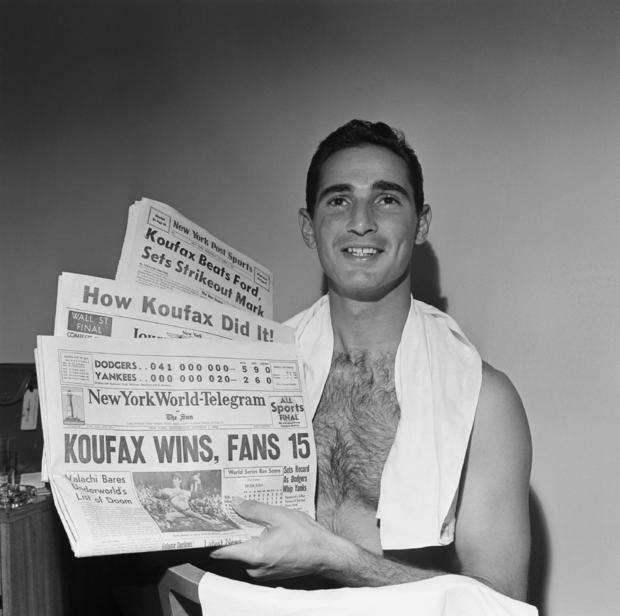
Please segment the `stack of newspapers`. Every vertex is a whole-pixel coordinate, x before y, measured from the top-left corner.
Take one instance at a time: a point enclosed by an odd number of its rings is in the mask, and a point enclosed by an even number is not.
[[[76,556],[216,546],[243,541],[260,533],[263,528],[238,516],[232,506],[233,498],[246,498],[299,510],[314,516],[315,451],[311,422],[305,410],[302,367],[296,355],[293,330],[272,320],[273,274],[245,255],[223,243],[167,205],[144,198],[131,206],[116,281],[64,272],[59,278],[54,336],[38,336],[35,354],[39,384],[44,442],[43,476],[50,484],[54,500]]]

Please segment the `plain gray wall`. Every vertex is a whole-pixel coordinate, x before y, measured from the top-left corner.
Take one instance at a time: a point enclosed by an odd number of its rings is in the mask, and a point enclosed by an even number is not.
[[[618,8],[614,2],[353,2],[221,1],[197,2],[3,2],[0,6],[0,234],[0,361],[31,361],[35,334],[52,332],[57,275],[64,270],[113,278],[130,203],[142,195],[164,201],[274,271],[276,319],[286,318],[318,297],[322,277],[314,254],[303,246],[297,230],[297,208],[302,205],[306,166],[319,138],[351,117],[381,118],[404,130],[418,151],[425,171],[426,193],[435,213],[430,235],[441,291],[451,312],[490,362],[510,375],[523,396],[532,429],[535,452],[532,483],[549,532],[547,613],[553,616],[602,616],[616,613],[620,575],[619,412],[620,205]]]

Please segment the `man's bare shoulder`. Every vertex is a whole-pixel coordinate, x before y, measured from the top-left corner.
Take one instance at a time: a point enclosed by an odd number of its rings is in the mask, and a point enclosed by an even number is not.
[[[531,457],[531,439],[525,410],[521,399],[515,387],[507,375],[489,364],[483,361],[482,368],[482,380],[475,418],[473,438],[481,445],[480,440],[491,439],[499,445],[498,441],[503,441],[507,439],[523,450],[522,454],[528,461]]]

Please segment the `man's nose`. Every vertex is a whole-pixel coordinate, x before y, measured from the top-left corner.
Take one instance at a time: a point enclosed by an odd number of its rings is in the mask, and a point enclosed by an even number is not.
[[[375,216],[372,206],[372,204],[364,200],[356,203],[351,209],[351,215],[348,227],[348,230],[358,235],[364,235],[370,232],[375,232],[377,228]]]

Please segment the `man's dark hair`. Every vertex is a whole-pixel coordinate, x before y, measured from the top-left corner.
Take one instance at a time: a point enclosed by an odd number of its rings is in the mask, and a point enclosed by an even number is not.
[[[307,173],[306,188],[306,207],[310,216],[313,217],[322,168],[326,160],[332,155],[340,150],[367,145],[381,146],[393,152],[405,162],[408,170],[410,183],[414,192],[414,201],[417,214],[421,214],[424,203],[423,178],[421,166],[414,151],[407,142],[403,133],[382,122],[372,122],[364,120],[354,119],[329,134],[319,145],[313,156]]]

